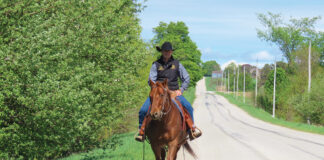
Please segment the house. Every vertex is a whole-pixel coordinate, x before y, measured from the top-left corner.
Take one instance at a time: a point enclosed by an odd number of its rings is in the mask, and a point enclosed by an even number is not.
[[[212,71],[212,78],[222,78],[222,76],[223,72],[221,71]]]

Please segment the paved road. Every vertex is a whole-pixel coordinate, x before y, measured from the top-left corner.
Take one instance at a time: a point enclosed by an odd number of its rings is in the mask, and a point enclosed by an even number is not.
[[[196,125],[202,129],[203,133],[202,137],[190,142],[197,155],[200,160],[324,160],[324,136],[320,135],[297,131],[290,129],[270,124],[252,117],[242,110],[234,105],[230,104],[224,97],[206,91],[205,80],[198,81],[196,92],[196,99],[193,105],[195,109],[194,117],[195,116]],[[192,159],[188,153],[181,148],[178,154],[178,160],[190,160]]]

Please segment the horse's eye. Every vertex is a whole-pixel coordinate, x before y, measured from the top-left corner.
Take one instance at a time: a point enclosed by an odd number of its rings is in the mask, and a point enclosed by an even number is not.
[[[165,95],[163,94],[159,95],[162,97]]]

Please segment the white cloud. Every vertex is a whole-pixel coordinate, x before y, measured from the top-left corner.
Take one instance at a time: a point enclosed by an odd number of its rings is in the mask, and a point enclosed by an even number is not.
[[[236,60],[232,60],[228,61],[224,63],[221,65],[221,69],[224,70],[229,64],[234,63],[237,65],[238,63],[237,64]]]
[[[208,47],[209,48],[198,48],[202,53],[203,54],[208,54],[212,53],[212,49]]]
[[[274,56],[270,55],[267,51],[261,51],[257,53],[251,55],[251,58],[254,60],[258,60],[256,59],[263,61],[269,61],[274,60]]]
[[[256,66],[260,69],[262,69],[263,68],[265,64],[270,64],[272,63],[262,62],[257,62],[259,63],[254,62],[252,63],[248,63],[251,65]],[[246,64],[246,63],[245,62],[245,64]]]
[[[262,63],[264,62],[260,63],[260,61],[257,65],[256,62],[252,63],[242,62],[238,62],[235,60],[231,60],[229,61],[228,61],[224,63],[221,65],[221,69],[224,70],[229,64],[234,63],[237,65],[249,64],[255,66],[256,66],[261,69],[265,64],[268,64],[266,63]]]

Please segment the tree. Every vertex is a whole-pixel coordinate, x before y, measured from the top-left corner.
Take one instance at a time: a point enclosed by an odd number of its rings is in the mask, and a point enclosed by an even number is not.
[[[139,35],[141,30],[137,13],[141,9],[139,4],[132,0],[90,1],[79,1],[51,0],[45,1],[29,0],[1,1],[0,6],[0,159],[55,159],[70,153],[88,150],[97,146],[102,146],[111,135],[116,132],[115,129],[123,120],[125,109],[136,106],[140,96],[138,89],[139,84],[138,71],[144,67],[143,59],[146,55],[145,46]]]
[[[316,48],[313,49],[316,49],[320,54],[320,65],[323,66],[324,66],[324,32],[320,32],[320,33],[316,35],[316,37],[315,42],[311,42],[315,44],[311,45]]]
[[[203,71],[201,66],[202,62],[200,58],[201,58],[201,53],[198,49],[197,45],[193,42],[189,36],[189,32],[187,27],[184,22],[170,22],[169,24],[162,22],[160,22],[159,26],[155,27],[153,30],[155,34],[154,39],[153,37],[152,42],[154,46],[158,45],[160,46],[166,41],[167,41],[171,42],[175,51],[173,52],[173,56],[180,61],[180,62],[187,70],[190,76],[190,86],[195,86],[198,81],[203,77]],[[162,54],[158,53],[156,54],[158,57]]]
[[[272,68],[275,68],[271,66],[273,65],[265,64],[263,68],[261,69],[260,80],[260,86],[263,86],[265,83],[267,79],[267,76],[269,75],[269,71],[270,72]]]
[[[322,33],[320,32],[316,32],[314,28],[314,24],[322,17],[305,18],[297,19],[293,18],[288,21],[291,23],[284,23],[282,19],[280,14],[274,14],[268,11],[268,15],[264,14],[258,14],[258,18],[262,24],[266,29],[263,31],[257,28],[257,33],[259,38],[268,42],[276,44],[280,49],[283,53],[289,64],[295,59],[292,57],[292,53],[294,52],[303,45],[308,43],[309,40],[314,41],[314,42],[319,42],[317,35]],[[316,45],[320,45],[317,43],[313,44]]]
[[[214,71],[220,71],[221,69],[219,64],[214,60],[210,61],[207,61],[202,64],[202,68],[204,72],[204,75],[207,76],[211,76],[213,70]]]
[[[276,104],[277,108],[282,94],[283,92],[286,88],[289,80],[288,79],[286,75],[286,73],[284,69],[277,67],[276,72],[276,94],[275,98],[276,100]],[[274,70],[271,70],[268,75],[267,77],[268,77],[266,81],[264,86],[267,100],[268,101],[272,102],[273,98],[274,77]],[[272,108],[269,104],[268,106],[264,106],[267,108],[265,110],[269,112],[270,113],[272,113]]]
[[[276,91],[280,92],[280,91],[284,89],[284,88],[287,84],[288,83],[288,79],[285,72],[282,68],[277,67],[276,76]],[[270,94],[271,96],[273,93],[273,87],[274,83],[273,85],[274,79],[274,70],[271,70],[269,73],[268,78],[265,84],[265,86],[266,92]]]
[[[229,65],[225,67],[224,72],[228,73],[229,71],[230,75],[230,90],[233,91],[234,83],[234,69],[235,67],[237,73],[237,65],[233,62],[229,64]],[[255,84],[250,73],[250,72],[247,71],[247,68],[245,71],[245,91],[250,91],[254,90],[254,86]],[[239,85],[239,90],[243,91],[243,87],[244,77],[243,73],[244,73],[242,65],[239,65],[239,73],[240,73],[238,85]],[[251,66],[246,64],[245,64],[245,66]]]

